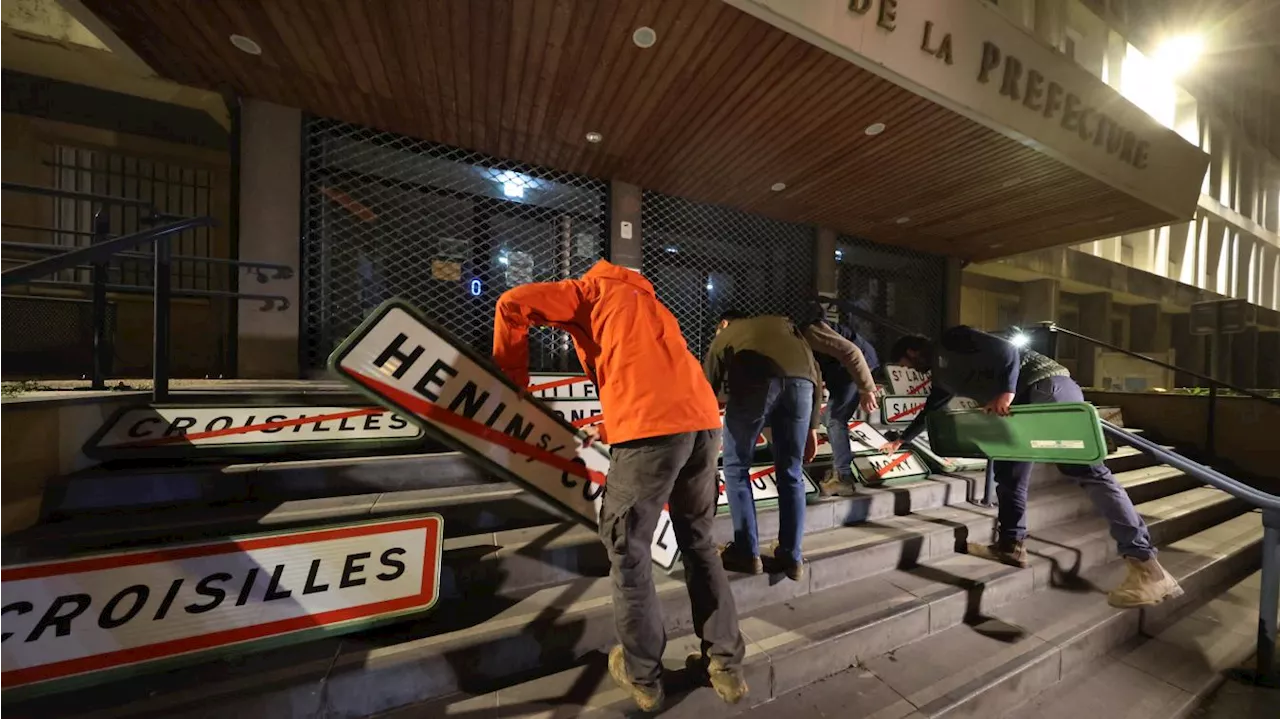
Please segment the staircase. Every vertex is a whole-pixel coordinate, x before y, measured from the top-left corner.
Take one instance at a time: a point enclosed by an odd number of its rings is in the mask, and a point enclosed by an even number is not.
[[[1257,621],[1261,521],[1245,504],[1123,446],[1107,460],[1149,524],[1165,565],[1184,585],[1186,596],[1143,611],[1108,608],[1104,594],[1125,572],[1104,524],[1083,493],[1051,470],[1034,474],[1029,511],[1031,567],[1019,570],[956,553],[957,544],[990,537],[995,511],[969,502],[981,494],[982,472],[935,475],[808,506],[805,547],[809,570],[801,583],[777,574],[730,576],[747,646],[748,701],[728,708],[709,689],[692,687],[683,670],[684,656],[698,647],[680,574],[654,574],[667,625],[668,716],[811,715],[827,695],[841,717],[1166,716],[1187,712],[1218,684],[1219,670],[1248,658]],[[596,536],[512,485],[487,481],[454,454],[143,471],[92,471],[67,480],[58,519],[6,539],[6,563],[148,541],[171,541],[432,511],[446,518],[441,600],[428,614],[380,628],[202,664],[4,706],[13,717],[422,717],[623,716],[635,709],[607,675],[605,656],[614,639],[606,556]],[[122,534],[121,508],[112,506],[112,482],[221,489],[221,506],[168,504],[139,511],[137,526]],[[759,511],[762,542],[777,534],[777,510]],[[729,516],[715,522],[718,541],[732,537]]]

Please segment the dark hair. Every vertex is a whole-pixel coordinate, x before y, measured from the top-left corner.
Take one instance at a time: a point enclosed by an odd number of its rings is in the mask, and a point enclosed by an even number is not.
[[[889,356],[889,360],[894,363],[898,363],[911,351],[926,353],[930,352],[932,348],[932,341],[928,338],[922,335],[906,335],[895,341],[891,348]]]
[[[727,309],[720,314],[720,321],[730,321],[749,318],[750,314],[738,309]]]

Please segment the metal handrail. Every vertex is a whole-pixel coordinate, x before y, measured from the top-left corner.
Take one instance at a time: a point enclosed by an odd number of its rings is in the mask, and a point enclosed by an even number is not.
[[[215,226],[217,221],[210,217],[187,218],[147,230],[117,237],[8,270],[0,273],[0,287],[8,287],[15,284],[22,284],[40,277],[84,264],[104,261],[121,251],[127,250],[147,242],[154,242],[191,229]],[[166,242],[159,242],[157,246],[168,246]],[[170,261],[172,257],[166,257],[165,262]]]
[[[1150,363],[1172,371],[1184,373],[1208,382],[1231,390],[1252,398],[1261,400],[1280,407],[1280,399],[1266,396],[1211,376],[1159,360],[1074,331],[1063,328],[1051,321],[1040,322],[1041,327],[1050,332],[1055,332],[1071,336],[1091,343]]]
[[[150,210],[149,217],[157,219],[172,219],[180,216],[158,211],[151,201],[133,199],[114,196],[44,187],[13,182],[0,182],[0,189],[19,193],[63,199],[86,201],[118,206],[144,208]]]
[[[1100,420],[1103,431],[1115,439],[1143,452],[1197,480],[1214,487],[1262,510],[1263,533],[1259,617],[1256,654],[1256,668],[1251,672],[1242,672],[1259,684],[1275,686],[1280,679],[1276,673],[1277,616],[1280,612],[1280,497],[1255,488],[1164,448],[1159,445],[1104,420]]]
[[[290,300],[282,295],[276,295],[215,290],[192,289],[172,289],[170,297],[193,298],[226,298],[262,302],[261,311],[287,311],[291,306]],[[79,290],[94,287],[94,283],[63,281],[51,281],[38,280],[28,283],[34,286],[61,289]],[[152,286],[136,285],[105,283],[104,287],[109,292],[124,294],[151,294]],[[25,297],[43,297],[39,295],[21,295]]]
[[[265,282],[271,279],[290,279],[293,275],[293,268],[287,265],[253,260],[238,260],[223,258],[183,255],[175,255],[170,258],[177,261],[212,264],[221,264],[234,266],[257,272],[261,281]],[[0,245],[0,249],[11,249],[19,251],[39,252],[47,254],[58,254],[70,248],[57,245],[8,241],[2,241]],[[118,258],[150,261],[154,255],[138,252],[122,251],[113,255]],[[23,227],[19,229],[40,229],[52,232],[62,232],[51,228]],[[277,273],[272,277],[265,277],[263,271],[271,271]],[[77,233],[92,236],[94,233]],[[13,225],[4,225],[5,228]]]

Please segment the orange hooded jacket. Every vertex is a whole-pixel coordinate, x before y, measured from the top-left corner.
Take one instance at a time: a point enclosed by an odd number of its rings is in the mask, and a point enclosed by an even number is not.
[[[612,443],[687,432],[721,428],[718,400],[697,359],[691,354],[675,317],[656,297],[652,284],[637,272],[600,260],[580,279],[522,285],[506,292],[497,301],[494,340],[494,361],[520,387],[529,385],[527,332],[531,326],[552,326],[569,332],[582,365],[597,387],[605,420],[600,439]]]

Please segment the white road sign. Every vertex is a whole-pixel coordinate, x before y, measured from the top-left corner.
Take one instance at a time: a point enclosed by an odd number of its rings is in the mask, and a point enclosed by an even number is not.
[[[596,528],[609,467],[609,453],[599,446],[583,447],[579,432],[524,388],[517,388],[485,359],[481,358],[402,302],[393,300],[378,308],[330,357],[330,367],[347,381],[418,422],[440,441],[462,450],[494,471],[555,503],[592,528]],[[677,549],[669,515],[664,510],[651,546],[654,561],[667,570],[675,564]]]
[[[929,475],[929,471],[922,461],[909,451],[905,451],[890,455],[880,454],[859,456],[854,458],[854,466],[864,481],[873,484],[880,481],[913,477],[924,477]]]
[[[890,382],[890,389],[894,395],[927,395],[930,387],[929,375],[901,365],[886,365],[885,370]]]
[[[752,491],[753,501],[758,504],[777,500],[779,495],[774,465],[761,465],[752,467],[749,475]],[[723,470],[719,474],[719,489],[718,506],[723,507],[728,507]],[[805,494],[816,494],[819,490],[807,473],[803,473],[803,480],[805,488]]]
[[[347,631],[396,616],[429,609],[438,597],[443,521],[437,514],[223,539],[199,544],[176,545],[5,567],[0,572],[0,590],[3,594],[3,685],[6,696],[40,691],[63,679],[100,681],[181,657],[192,658],[233,647],[241,653],[257,645],[295,641],[320,632]]]

